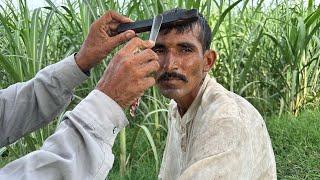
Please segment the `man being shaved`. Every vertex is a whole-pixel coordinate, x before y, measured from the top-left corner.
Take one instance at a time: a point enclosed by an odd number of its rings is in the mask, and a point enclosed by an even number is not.
[[[163,29],[160,33],[153,49],[158,55],[160,67],[157,73],[156,85],[165,97],[172,99],[169,107],[167,140],[160,171],[159,179],[172,180],[181,179],[200,180],[219,179],[276,179],[276,168],[275,159],[270,140],[264,120],[256,109],[245,99],[227,90],[207,74],[217,59],[216,52],[210,49],[212,39],[211,30],[203,16],[199,13],[199,19],[192,23],[167,29]],[[187,11],[182,9],[174,9],[164,13],[169,15],[173,13]]]

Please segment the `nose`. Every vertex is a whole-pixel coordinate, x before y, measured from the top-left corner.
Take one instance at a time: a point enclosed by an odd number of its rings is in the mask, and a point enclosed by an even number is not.
[[[166,71],[170,71],[168,72],[175,70],[177,70],[178,69],[177,64],[177,58],[175,54],[173,52],[169,51],[166,55],[163,60],[163,69]]]

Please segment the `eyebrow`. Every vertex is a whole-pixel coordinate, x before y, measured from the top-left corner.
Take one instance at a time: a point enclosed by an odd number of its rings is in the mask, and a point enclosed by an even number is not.
[[[182,47],[188,47],[194,49],[196,49],[196,46],[194,44],[187,42],[181,42],[177,44],[177,46]],[[166,46],[164,44],[160,43],[156,43],[154,47],[155,48],[165,48]]]
[[[196,49],[196,46],[194,44],[187,42],[181,42],[177,44],[179,47],[188,47],[194,49]]]
[[[164,48],[165,46],[165,45],[160,43],[156,43],[154,47],[152,48]]]

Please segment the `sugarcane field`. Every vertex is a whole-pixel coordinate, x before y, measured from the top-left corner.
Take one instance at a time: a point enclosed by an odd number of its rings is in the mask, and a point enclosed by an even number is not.
[[[58,179],[163,180],[270,179],[311,180],[320,179],[320,0],[115,0],[0,0],[0,180],[23,179]]]

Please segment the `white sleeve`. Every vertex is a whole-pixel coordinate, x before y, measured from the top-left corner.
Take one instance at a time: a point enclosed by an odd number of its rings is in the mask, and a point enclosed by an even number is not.
[[[10,163],[0,170],[0,179],[71,179],[104,179],[112,167],[114,159],[112,152],[112,147],[117,134],[124,127],[129,123],[121,107],[113,100],[103,93],[97,90],[93,90],[90,94],[75,107],[71,112],[67,112],[64,120],[59,126],[56,132],[45,141],[41,149],[33,152],[21,158]]]
[[[57,115],[61,113],[66,106],[70,103],[73,93],[73,89],[89,77],[82,72],[76,63],[73,54],[63,60],[48,66],[37,73],[35,77],[28,81],[14,84],[5,89],[0,90],[0,147],[7,145],[14,142],[26,134],[31,132],[51,122]]]

